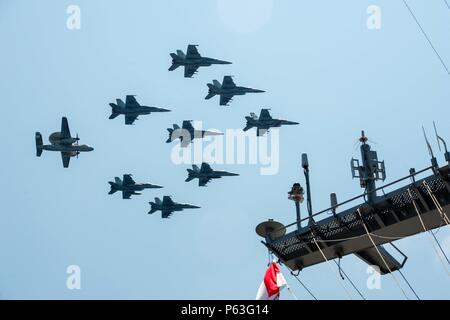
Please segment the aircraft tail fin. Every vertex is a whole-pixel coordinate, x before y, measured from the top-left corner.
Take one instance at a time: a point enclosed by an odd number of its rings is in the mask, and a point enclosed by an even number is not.
[[[43,141],[41,133],[37,132],[36,132],[35,136],[36,146],[36,156],[39,157],[40,157],[43,151],[42,145],[43,147]]]
[[[171,66],[168,70],[170,71],[174,71],[175,70],[179,67],[180,67],[180,64],[173,62]]]
[[[166,143],[170,143],[171,142],[177,138],[178,138],[178,136],[176,137],[173,136],[174,131],[182,129],[176,124],[173,124],[173,128],[167,128],[167,130],[169,133],[169,137],[166,141]]]
[[[182,50],[177,50],[176,53],[177,58],[184,59],[186,58],[186,56]]]
[[[172,136],[174,129],[170,128],[167,128],[167,130],[169,133],[169,137],[166,141],[166,143],[168,143],[172,142]]]
[[[188,182],[192,180],[197,177],[195,175],[201,171],[197,165],[192,165],[192,169],[187,169],[188,173],[188,178],[184,181],[187,182]]]
[[[215,91],[216,87],[212,84],[208,83],[207,85],[209,89],[208,94],[205,98],[205,100],[208,100],[215,96],[217,93]]]
[[[213,85],[217,88],[221,88],[222,87],[221,83],[217,80],[213,80]]]
[[[186,182],[192,181],[195,177],[193,175],[194,171],[190,169],[187,169],[188,173],[188,176],[185,181]]]
[[[110,103],[111,109],[112,107],[112,112],[109,118],[109,119],[113,119],[120,115],[119,110],[121,108],[117,105],[113,103]]]
[[[114,182],[109,182],[111,188],[108,194],[111,194],[109,195],[113,194],[118,191],[117,186]]]
[[[155,201],[156,202],[150,202],[151,208],[151,209],[148,214],[152,214],[156,212],[157,210],[158,212],[158,207],[162,205],[162,201],[158,198],[156,196]]]

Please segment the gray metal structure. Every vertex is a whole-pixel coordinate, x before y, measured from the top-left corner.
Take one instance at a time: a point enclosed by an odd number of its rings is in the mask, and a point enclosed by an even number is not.
[[[132,175],[128,174],[124,174],[122,181],[119,177],[115,177],[115,182],[109,181],[109,183],[111,188],[109,192],[110,195],[118,191],[122,192],[122,199],[129,199],[133,195],[142,195],[137,191],[142,191],[146,189],[156,189],[163,188],[162,186],[154,185],[146,183],[137,183],[133,180]]]
[[[134,95],[127,95],[125,104],[121,99],[116,99],[116,104],[110,103],[111,109],[112,107],[112,112],[109,119],[113,119],[120,115],[124,115],[126,125],[132,125],[137,120],[140,115],[147,115],[152,113],[161,112],[171,112],[171,110],[166,109],[153,106],[141,106],[137,101]]]
[[[250,113],[250,116],[246,116],[245,118],[247,121],[245,128],[242,130],[247,131],[254,127],[256,128],[257,136],[263,136],[267,132],[268,132],[270,128],[279,127],[283,125],[297,125],[300,123],[291,121],[272,118],[269,111],[271,109],[266,109],[262,108],[260,112],[259,118],[255,113]]]
[[[442,167],[431,166],[419,171],[411,170],[410,175],[378,188],[374,185],[376,180],[385,178],[384,163],[378,161],[376,154],[371,150],[363,133],[361,140],[362,166],[352,160],[352,173],[361,179],[361,186],[366,190],[362,195],[338,204],[335,193],[331,197],[331,207],[311,216],[316,217],[327,213],[333,215],[306,226],[301,227],[298,221],[265,234],[265,246],[279,258],[281,262],[293,270],[300,270],[313,265],[325,262],[323,255],[329,260],[342,257],[349,254],[354,254],[370,265],[376,265],[382,274],[391,272],[401,269],[408,258],[392,243],[397,240],[420,233],[425,232],[419,218],[423,220],[427,231],[442,226],[448,217],[443,216],[442,212],[450,212],[450,168],[448,164]],[[382,246],[388,243],[403,257],[401,263]],[[350,208],[337,212],[341,207],[364,197],[364,202]],[[398,188],[390,192],[386,190],[410,179],[410,184]],[[425,175],[427,172],[432,174],[418,180],[419,175]],[[297,230],[287,231],[295,226]],[[377,191],[382,191],[382,195],[377,195]],[[282,229],[286,234],[280,235]],[[302,221],[312,218],[305,217]]]
[[[64,169],[69,167],[70,159],[72,157],[77,157],[82,152],[89,152],[95,149],[87,145],[81,145],[77,142],[80,140],[77,133],[76,137],[72,137],[70,131],[67,118],[63,116],[61,124],[61,131],[52,133],[49,137],[50,145],[44,145],[42,136],[40,132],[35,133],[36,154],[37,158],[41,156],[44,150],[49,151],[53,151],[60,152],[61,154]]]
[[[201,130],[196,130],[193,126],[191,120],[184,120],[181,129],[177,124],[173,124],[173,128],[167,128],[169,133],[169,137],[166,141],[166,143],[170,143],[175,140],[180,139],[181,147],[186,147],[195,139],[200,139],[206,136],[215,136],[222,135],[224,133]]]
[[[182,211],[185,209],[199,209],[200,207],[188,204],[183,204],[174,202],[171,198],[170,196],[164,196],[162,202],[159,198],[155,197],[155,202],[149,202],[151,206],[151,211],[150,209],[149,214],[153,214],[157,211],[161,211],[162,217],[164,219],[168,218],[175,212]]]
[[[192,165],[192,169],[187,169],[188,173],[188,178],[184,181],[188,182],[194,179],[198,179],[198,186],[203,187],[213,179],[219,179],[226,176],[239,176],[239,174],[227,172],[228,171],[217,171],[212,169],[210,165],[206,163],[202,163],[200,168],[196,165]]]
[[[231,76],[224,76],[222,84],[217,80],[213,80],[213,82],[207,84],[208,88],[208,94],[204,99],[208,100],[217,95],[221,96],[220,97],[220,106],[228,106],[230,101],[232,101],[234,96],[239,95],[244,95],[248,93],[264,93],[265,91],[257,89],[250,88],[238,86],[235,84]]]
[[[202,57],[199,53],[197,49],[197,45],[188,45],[186,55],[183,51],[179,50],[175,53],[171,53],[170,55],[172,58],[172,64],[168,71],[172,71],[183,65],[184,69],[184,78],[191,78],[195,74],[196,74],[199,67],[208,67],[212,65],[218,65],[231,64],[231,62],[210,58],[206,57]]]

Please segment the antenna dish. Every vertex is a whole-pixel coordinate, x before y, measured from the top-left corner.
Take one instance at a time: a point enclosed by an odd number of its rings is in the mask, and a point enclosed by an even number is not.
[[[264,238],[268,235],[273,239],[278,238],[284,235],[285,235],[286,231],[283,224],[273,220],[274,219],[268,219],[270,220],[258,224],[255,230],[258,235]]]

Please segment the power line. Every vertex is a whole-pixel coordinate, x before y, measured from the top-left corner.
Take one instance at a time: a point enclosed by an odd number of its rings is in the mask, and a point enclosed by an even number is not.
[[[450,71],[443,60],[431,41],[427,34],[422,27],[418,20],[409,6],[406,1],[407,0],[403,0],[403,2],[410,13],[414,19],[416,23],[425,37],[438,58],[448,74],[450,75]],[[448,7],[448,4],[446,0],[445,0],[447,5]]]

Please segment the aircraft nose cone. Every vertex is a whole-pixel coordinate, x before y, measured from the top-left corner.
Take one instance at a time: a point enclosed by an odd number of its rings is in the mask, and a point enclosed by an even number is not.
[[[171,110],[167,109],[163,109],[162,107],[161,112],[171,112]]]

